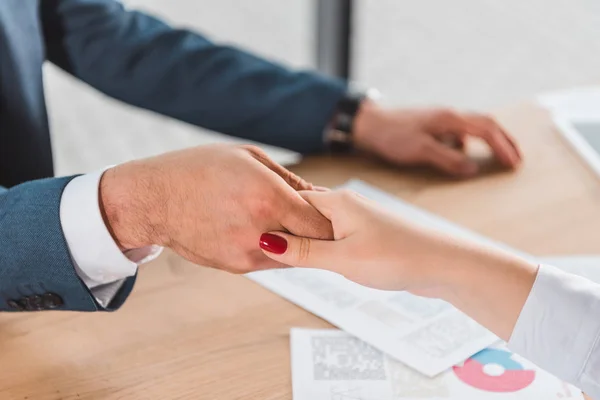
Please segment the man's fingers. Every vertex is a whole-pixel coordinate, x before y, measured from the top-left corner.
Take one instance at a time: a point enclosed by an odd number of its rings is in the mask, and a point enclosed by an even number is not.
[[[492,118],[485,115],[475,113],[471,114],[463,114],[448,110],[439,110],[434,121],[434,133],[437,137],[441,137],[446,132],[451,132],[460,137],[464,136],[465,134],[481,138],[489,145],[497,159],[504,165],[510,167],[516,167],[520,162],[522,158],[521,153],[514,139]]]
[[[428,141],[425,149],[423,153],[423,161],[453,176],[468,177],[477,174],[478,170],[477,164],[472,160],[470,160],[466,154],[459,150],[453,149],[444,144],[431,139],[431,141]]]
[[[283,201],[286,203],[281,216],[281,223],[283,227],[294,235],[329,240],[333,238],[333,229],[330,220],[314,206],[307,201],[297,192],[293,192],[288,194]],[[320,195],[328,195],[328,193],[322,192],[313,192]]]
[[[273,164],[275,165],[268,167],[273,171],[283,178],[291,187],[298,191],[303,190],[313,190],[313,185],[280,165],[276,163]]]
[[[519,163],[523,158],[522,153],[515,139],[508,133],[507,133],[505,129],[500,126],[500,130],[501,129],[503,134],[509,142],[513,148],[518,157]]]
[[[451,133],[449,134],[441,135],[438,137],[436,137],[437,141],[444,144],[448,147],[459,150],[464,150],[466,142],[466,135],[457,133]]]
[[[513,168],[517,166],[521,160],[520,152],[515,142],[501,127],[498,123],[491,118],[481,115],[473,115],[468,117],[469,123],[468,134],[482,138],[490,147],[494,154],[503,165]]]
[[[281,177],[293,188],[296,190],[313,190],[313,185],[291,172],[273,160],[261,149],[252,145],[243,145],[242,148],[249,152],[251,156]]]
[[[260,242],[260,246],[266,256],[275,261],[289,266],[327,269],[331,267],[332,263],[332,254],[339,242],[318,240],[304,237],[300,237],[280,232],[271,232],[261,235]]]

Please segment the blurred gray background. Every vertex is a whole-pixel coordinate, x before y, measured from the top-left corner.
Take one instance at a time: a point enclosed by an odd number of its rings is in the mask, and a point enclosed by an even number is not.
[[[530,98],[542,91],[600,83],[600,0],[358,0],[355,21],[353,80],[379,88],[387,105],[450,105],[463,108],[486,110]],[[85,172],[107,165],[187,146],[215,141],[223,138],[190,126],[126,106],[97,93],[72,79],[51,65],[46,65],[46,86],[58,175]],[[314,65],[315,41],[315,0],[128,0],[125,4],[159,15],[173,24],[195,29],[215,40],[235,43],[298,68],[309,68]]]

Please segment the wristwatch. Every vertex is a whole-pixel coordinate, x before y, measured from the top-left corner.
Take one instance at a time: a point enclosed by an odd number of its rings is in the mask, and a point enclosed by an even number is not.
[[[365,91],[349,89],[346,93],[338,102],[332,119],[324,134],[324,141],[329,150],[336,153],[346,153],[351,152],[354,148],[353,136],[355,120],[361,105],[365,99],[376,100],[379,96],[379,92],[375,89],[370,89]]]

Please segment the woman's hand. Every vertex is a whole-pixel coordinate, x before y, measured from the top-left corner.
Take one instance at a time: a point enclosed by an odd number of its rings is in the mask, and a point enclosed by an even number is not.
[[[301,196],[332,222],[335,241],[327,241],[298,237],[280,232],[272,232],[262,235],[260,245],[267,256],[275,260],[291,266],[325,269],[336,272],[362,285],[385,290],[407,290],[423,294],[436,295],[429,292],[443,284],[453,266],[448,264],[448,260],[458,258],[461,249],[452,239],[409,223],[381,209],[374,203],[351,191],[312,192],[301,192]]]
[[[310,239],[279,232],[264,233],[261,237],[260,246],[268,257],[290,266],[319,268],[336,272],[355,282],[373,288],[387,290],[406,290],[418,295],[442,298],[454,305],[505,340],[509,337],[532,286],[537,272],[537,266],[505,252],[480,246],[472,242],[447,236],[412,224],[380,208],[374,203],[354,193],[346,191],[328,192],[300,192],[303,198],[331,221],[334,233],[334,241]]]

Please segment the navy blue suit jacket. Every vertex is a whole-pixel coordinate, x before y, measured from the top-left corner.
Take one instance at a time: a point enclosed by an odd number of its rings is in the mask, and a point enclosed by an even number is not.
[[[209,129],[306,153],[320,151],[322,146],[322,132],[345,89],[345,83],[313,73],[293,71],[235,48],[215,44],[197,33],[173,28],[151,16],[126,9],[116,0],[0,0],[0,310],[37,309],[61,309],[91,311],[100,308],[77,276],[61,229],[59,210],[61,193],[71,178],[52,178],[53,172],[48,122],[43,90],[42,65],[47,60],[104,93],[122,101]],[[130,292],[134,279],[130,279],[111,304],[110,309],[118,308]]]

